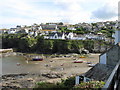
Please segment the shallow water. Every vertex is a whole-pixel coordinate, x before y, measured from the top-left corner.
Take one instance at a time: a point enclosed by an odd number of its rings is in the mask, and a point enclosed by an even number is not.
[[[13,56],[11,57],[5,57],[0,60],[1,63],[2,61],[2,72],[3,76],[4,74],[19,73],[26,73],[30,72],[35,73],[39,73],[40,71],[40,67],[39,67],[41,62],[37,61],[39,62],[33,61],[35,62],[31,61],[27,62],[27,59],[26,61],[24,57],[17,56]],[[21,65],[18,65],[19,64]]]
[[[95,64],[99,62],[99,55],[94,55],[90,54],[88,58],[79,58],[84,61],[84,63],[76,64],[73,63],[73,58],[44,58],[44,60],[42,61],[30,61],[26,62],[28,61],[23,57],[17,56],[5,57],[1,59],[3,60],[0,60],[1,63],[2,61],[2,74],[7,74],[22,73],[45,73],[56,72],[61,73],[74,74],[79,73],[83,72],[82,73],[86,72],[89,68],[87,64],[85,63],[88,62],[93,62],[91,63]],[[63,64],[64,62],[64,66],[61,66],[61,64]],[[21,65],[17,65],[18,62]],[[54,62],[51,62],[52,61]],[[78,67],[75,67],[76,66]]]

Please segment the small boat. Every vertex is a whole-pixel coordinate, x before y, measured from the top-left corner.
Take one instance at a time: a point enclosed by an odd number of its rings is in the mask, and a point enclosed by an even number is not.
[[[88,64],[89,67],[94,67],[96,65],[94,64]]]
[[[83,63],[83,61],[81,60],[75,60],[74,63]]]
[[[20,63],[15,64],[18,66],[20,66]]]
[[[64,66],[64,64],[61,64],[61,66]]]
[[[86,62],[86,64],[92,64],[92,62]]]
[[[80,56],[80,58],[87,58],[84,56]]]
[[[37,58],[32,58],[32,61],[43,61],[43,58],[39,58],[35,57]]]

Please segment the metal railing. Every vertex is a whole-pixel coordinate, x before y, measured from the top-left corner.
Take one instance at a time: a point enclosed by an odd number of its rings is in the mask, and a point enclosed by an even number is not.
[[[116,65],[111,74],[106,82],[106,83],[102,89],[102,90],[106,90],[104,89],[109,90],[120,90],[120,59],[119,61]]]

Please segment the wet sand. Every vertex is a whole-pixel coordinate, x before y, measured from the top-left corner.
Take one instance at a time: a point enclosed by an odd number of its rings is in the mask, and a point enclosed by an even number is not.
[[[87,66],[89,65],[85,63],[90,62],[94,64],[99,63],[99,54],[89,54],[89,56],[85,58],[73,57],[72,58],[70,57],[54,58],[48,58],[41,62],[38,62],[39,65],[40,63],[40,68],[43,70],[40,72],[44,72],[43,73],[47,71],[47,72],[51,72],[49,71],[54,72],[58,72],[64,74],[64,76],[68,76],[67,77],[72,75],[76,75],[79,74],[77,75],[84,73],[90,69],[92,67]],[[73,63],[75,58],[78,60],[81,59],[79,60],[83,60],[83,63]]]
[[[33,74],[25,72],[27,73],[27,74],[23,76],[22,76],[19,74],[18,74],[14,75],[14,74],[10,76],[9,75],[4,77],[3,79],[2,77],[2,84],[1,83],[0,85],[3,85],[3,87],[5,87],[9,88],[9,86],[15,88],[15,87],[18,88],[31,88],[35,86],[35,83],[41,81],[56,82],[60,81],[62,78],[66,78],[68,77],[82,74],[88,71],[88,70],[93,67],[89,67],[87,63],[88,62],[90,62],[94,64],[99,63],[99,55],[101,54],[89,54],[88,57],[84,58],[80,58],[79,56],[75,57],[59,57],[51,58],[47,57],[49,58],[44,58],[44,60],[42,61],[28,61],[28,63],[32,63],[33,62],[37,65],[39,66],[39,70],[38,70],[39,72]],[[78,59],[83,60],[83,63],[73,63],[75,58]],[[33,67],[34,69],[36,68],[34,67]],[[17,77],[15,76],[17,75]]]

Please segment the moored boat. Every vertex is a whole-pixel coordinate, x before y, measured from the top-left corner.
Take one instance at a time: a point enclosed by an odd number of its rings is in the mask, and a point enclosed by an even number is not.
[[[20,63],[15,64],[18,66],[20,66]]]
[[[32,61],[43,61],[43,58],[32,58]]]
[[[87,58],[84,56],[80,56],[80,58]]]
[[[92,64],[92,62],[86,62],[86,64]]]
[[[74,63],[83,63],[83,61],[81,60],[75,60]]]
[[[88,64],[89,67],[94,67],[96,65],[94,64]]]

